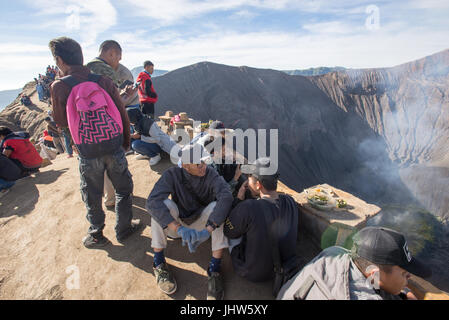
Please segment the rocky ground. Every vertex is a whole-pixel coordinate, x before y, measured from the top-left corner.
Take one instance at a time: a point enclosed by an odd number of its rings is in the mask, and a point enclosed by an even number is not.
[[[144,206],[152,187],[162,172],[172,164],[166,158],[159,164],[150,169],[148,161],[135,159],[135,155],[128,156],[129,168],[134,180],[133,205],[134,217],[142,220],[145,226],[142,232],[134,235],[123,244],[117,242],[114,231],[115,213],[111,211],[106,211],[106,225],[104,233],[113,243],[100,250],[90,250],[85,248],[81,241],[89,226],[85,218],[86,210],[79,191],[79,175],[76,158],[67,159],[64,155],[59,155],[52,165],[44,168],[37,174],[18,181],[9,194],[0,200],[0,299],[182,299],[205,299],[207,288],[207,269],[211,249],[210,240],[203,244],[194,254],[190,254],[187,248],[182,246],[180,240],[170,240],[166,253],[167,260],[178,282],[178,291],[169,297],[158,290],[152,268],[153,254],[151,247],[151,219]],[[271,299],[271,283],[251,283],[233,273],[229,255],[226,251],[223,261],[223,272],[225,279],[226,299],[232,300],[249,299]],[[314,257],[306,238],[298,246],[298,251],[305,262]],[[77,271],[79,271],[79,289],[72,289]]]

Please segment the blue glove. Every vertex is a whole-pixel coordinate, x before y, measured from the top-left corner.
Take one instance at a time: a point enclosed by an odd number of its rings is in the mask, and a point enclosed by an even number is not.
[[[205,241],[210,237],[210,233],[205,229],[201,231],[197,231],[193,229],[182,226],[181,225],[178,229],[177,233],[182,237],[182,244],[184,247],[186,243],[191,253],[195,252],[198,246]]]
[[[181,236],[182,238],[182,244],[184,247],[186,243],[192,243],[197,240],[197,231],[193,229],[182,226],[180,226],[177,231],[177,234]]]
[[[202,231],[197,232],[197,240],[192,243],[188,243],[189,250],[191,253],[195,252],[199,245],[209,239],[210,235],[210,234],[207,229],[203,229]]]

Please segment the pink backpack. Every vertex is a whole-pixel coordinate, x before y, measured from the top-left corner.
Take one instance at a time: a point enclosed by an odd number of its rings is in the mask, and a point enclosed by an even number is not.
[[[117,152],[123,144],[123,126],[121,116],[119,110],[110,96],[98,83],[102,76],[94,74],[89,74],[88,80],[83,82],[78,80],[72,76],[67,76],[60,79],[72,88],[67,101],[66,111],[69,129],[73,140],[79,151],[82,158],[90,159]]]

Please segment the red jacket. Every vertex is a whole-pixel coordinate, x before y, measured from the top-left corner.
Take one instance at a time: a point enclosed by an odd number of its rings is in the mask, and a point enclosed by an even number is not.
[[[155,103],[159,100],[153,86],[153,84],[151,80],[151,76],[146,72],[144,71],[139,74],[137,78],[137,82],[139,83],[138,91],[140,103]],[[151,97],[146,87],[147,84],[150,84],[150,87]]]

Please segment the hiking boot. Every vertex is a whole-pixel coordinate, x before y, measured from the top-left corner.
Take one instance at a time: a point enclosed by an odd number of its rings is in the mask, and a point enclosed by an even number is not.
[[[168,269],[168,265],[165,261],[164,263],[162,263],[156,267],[153,266],[157,284],[159,289],[163,292],[168,295],[175,293],[177,289],[177,284],[175,279]]]
[[[143,224],[139,221],[141,220],[133,220],[131,223],[131,227],[123,235],[119,236],[117,236],[117,241],[121,243],[122,242],[126,239],[130,237],[130,236],[143,228]]]
[[[161,158],[160,154],[159,154],[156,156],[151,158],[149,162],[150,166],[156,165],[156,164],[160,162]]]
[[[220,273],[216,272],[212,272],[208,277],[208,285],[207,300],[223,300],[224,296],[223,281],[221,276]]]
[[[102,235],[96,235],[94,236],[90,234],[88,234],[82,239],[83,243],[86,248],[101,248],[105,246],[111,242],[105,237],[101,234]]]

